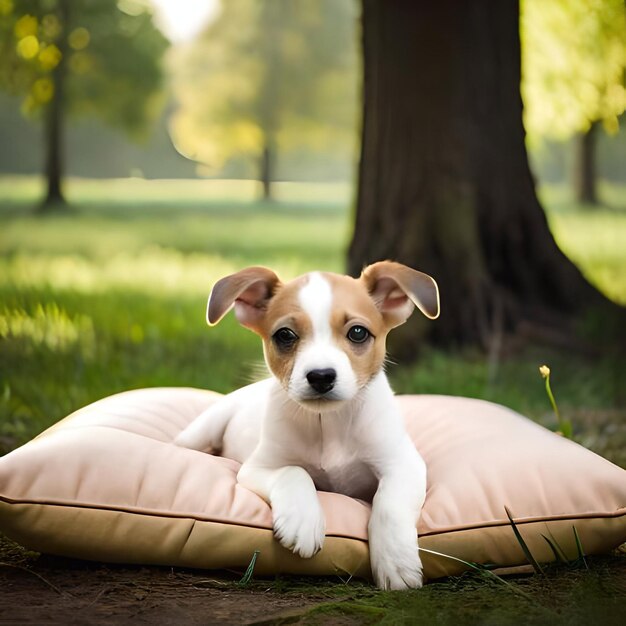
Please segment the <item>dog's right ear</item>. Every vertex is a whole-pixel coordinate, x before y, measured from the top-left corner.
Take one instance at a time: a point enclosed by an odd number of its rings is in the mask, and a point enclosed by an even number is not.
[[[264,267],[250,267],[220,279],[214,286],[209,296],[207,307],[207,323],[212,326],[218,323],[234,305],[236,319],[244,326],[257,331],[261,320],[264,315],[269,301],[280,284],[280,280],[274,272]]]

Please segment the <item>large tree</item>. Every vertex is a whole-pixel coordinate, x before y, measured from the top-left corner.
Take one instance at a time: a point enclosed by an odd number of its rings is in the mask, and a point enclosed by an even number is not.
[[[263,196],[269,199],[279,154],[304,148],[332,155],[343,153],[347,161],[351,156],[355,138],[357,57],[354,36],[356,21],[356,6],[352,0],[231,0],[222,3],[221,12],[200,37],[186,48],[182,48],[174,59],[175,72],[174,87],[180,105],[172,121],[173,138],[180,151],[215,173],[233,158],[249,166],[248,170],[262,182]]]
[[[12,93],[24,96],[22,110],[26,116],[43,116],[45,129],[45,168],[47,191],[44,207],[64,204],[62,181],[64,170],[64,127],[67,114],[93,115],[132,134],[141,134],[160,111],[162,97],[160,60],[168,43],[152,22],[152,16],[145,4],[136,0],[21,0],[0,3],[0,86]]]
[[[364,97],[363,130],[355,229],[349,252],[349,271],[356,275],[366,263],[390,257],[432,274],[441,286],[442,316],[430,328],[439,342],[489,344],[495,328],[514,328],[521,320],[549,327],[604,300],[557,247],[537,198],[527,159],[520,92],[519,6],[517,0],[445,0],[418,2],[411,0],[363,0]],[[395,350],[413,352],[416,338],[406,335]]]

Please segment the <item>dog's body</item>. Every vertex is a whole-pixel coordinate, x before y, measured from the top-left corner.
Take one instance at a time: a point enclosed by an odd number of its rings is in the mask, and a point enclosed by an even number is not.
[[[359,280],[332,274],[309,273],[283,286],[273,272],[264,268],[250,268],[217,282],[210,296],[207,317],[210,324],[216,323],[234,305],[239,321],[263,337],[266,361],[274,377],[243,388],[221,398],[179,435],[175,443],[194,449],[217,452],[242,463],[237,480],[266,500],[272,506],[275,536],[286,547],[305,558],[313,556],[323,545],[325,522],[315,489],[332,491],[373,501],[368,533],[374,581],[382,588],[400,589],[421,587],[422,579],[416,525],[426,492],[426,467],[404,429],[403,421],[382,368],[385,354],[385,336],[390,329],[404,322],[416,304],[429,318],[437,317],[439,308],[437,286],[430,277],[395,263],[383,262],[367,267]]]

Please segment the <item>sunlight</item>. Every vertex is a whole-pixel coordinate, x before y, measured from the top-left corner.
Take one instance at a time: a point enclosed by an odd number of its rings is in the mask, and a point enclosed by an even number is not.
[[[219,9],[219,0],[151,0],[156,10],[155,21],[164,34],[174,43],[178,43],[190,40],[196,36],[216,15]]]
[[[32,315],[22,309],[14,309],[6,308],[0,309],[0,338],[4,341],[18,341],[37,346],[44,346],[53,351],[58,352],[69,351],[74,345],[78,345],[83,355],[87,356],[93,354],[95,343],[95,333],[91,318],[80,314],[71,315],[54,303],[38,304]]]

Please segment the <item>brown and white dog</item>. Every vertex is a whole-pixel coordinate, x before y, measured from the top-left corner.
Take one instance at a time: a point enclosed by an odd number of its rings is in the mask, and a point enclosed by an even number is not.
[[[274,377],[242,388],[223,397],[189,425],[176,440],[177,445],[221,454],[242,462],[237,481],[266,500],[272,507],[274,534],[283,546],[307,559],[322,548],[326,526],[315,488],[373,500],[368,531],[372,572],[377,586],[387,589],[419,588],[422,584],[422,568],[418,548],[416,524],[425,498],[427,468],[404,429],[403,420],[383,370],[386,333],[406,321],[416,305],[431,320],[439,315],[439,293],[433,278],[400,264],[387,261],[369,265],[358,279],[330,273],[310,273],[283,284],[272,270],[253,266],[217,281],[210,295],[207,310],[208,324],[215,325],[233,306],[238,321],[262,337],[265,359]]]

